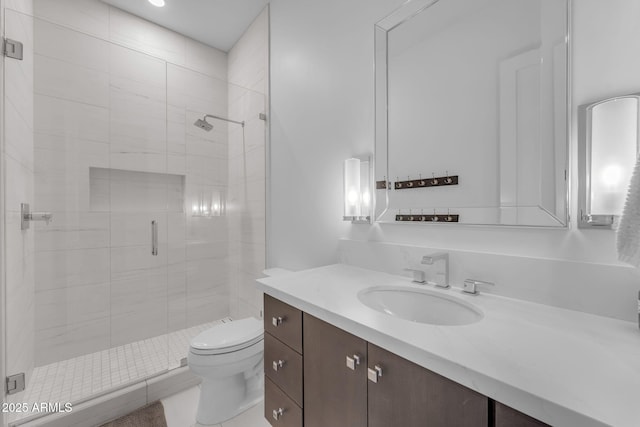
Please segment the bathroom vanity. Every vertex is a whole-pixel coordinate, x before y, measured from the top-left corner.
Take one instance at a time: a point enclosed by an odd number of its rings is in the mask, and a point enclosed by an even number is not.
[[[411,284],[410,279],[344,265],[333,265],[258,281],[265,294],[265,416],[273,426],[347,426],[351,427],[426,426],[569,426],[634,425],[640,418],[640,412],[625,394],[640,380],[635,361],[640,360],[639,349],[632,354],[625,350],[637,346],[637,332],[626,322],[486,294],[467,296],[455,289],[431,291],[476,307],[483,313],[481,319],[467,325],[449,326],[413,322],[373,310],[361,303],[358,295],[372,287],[424,290],[429,287]]]
[[[342,426],[358,427],[419,426],[427,425],[480,427],[493,426],[543,426],[547,425],[499,403],[371,343],[265,294],[265,416],[273,426],[302,426],[309,427]],[[304,344],[304,356],[286,344],[293,345],[301,352]]]

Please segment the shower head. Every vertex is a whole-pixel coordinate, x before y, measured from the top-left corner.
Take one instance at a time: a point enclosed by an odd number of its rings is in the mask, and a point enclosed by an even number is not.
[[[206,117],[202,118],[204,119],[199,119],[194,122],[194,125],[208,132],[209,130],[210,132],[213,128],[213,125],[209,123],[206,121]]]
[[[211,118],[223,121],[240,125],[244,128],[245,122],[243,121],[241,122],[222,117],[209,114],[205,114],[203,118],[195,121],[194,125],[208,132],[213,129],[213,125],[206,121],[207,118]]]

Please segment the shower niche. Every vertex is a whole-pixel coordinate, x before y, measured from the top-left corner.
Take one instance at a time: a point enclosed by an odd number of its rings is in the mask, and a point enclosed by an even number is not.
[[[180,175],[90,167],[89,171],[90,183],[90,210],[96,212],[142,212],[146,211],[153,212],[184,212],[185,200],[185,175]]]

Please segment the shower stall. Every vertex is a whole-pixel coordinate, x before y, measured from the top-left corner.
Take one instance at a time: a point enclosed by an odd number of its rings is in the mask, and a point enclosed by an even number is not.
[[[35,10],[4,9],[4,37],[22,43],[22,58],[4,58],[4,75],[2,164],[3,176],[3,215],[5,371],[8,377],[7,402],[69,402],[76,404],[161,374],[184,365],[190,338],[217,322],[230,322],[232,316],[260,315],[258,297],[249,294],[246,283],[264,264],[263,251],[252,250],[254,267],[246,269],[245,248],[258,248],[265,243],[246,234],[263,235],[264,207],[265,94],[233,83],[219,70],[227,66],[226,57],[203,45],[197,46],[204,58],[189,58],[188,43],[185,56],[161,53],[160,44],[133,37],[127,31],[135,18],[106,5],[95,7],[109,14],[105,34],[58,21],[48,5],[43,17],[38,16],[38,1]],[[26,411],[7,414],[13,426],[43,414]],[[193,126],[198,120],[213,128]]]

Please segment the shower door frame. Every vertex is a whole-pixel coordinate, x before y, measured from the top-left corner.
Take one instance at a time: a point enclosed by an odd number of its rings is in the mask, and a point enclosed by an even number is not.
[[[0,57],[0,236],[2,236],[2,241],[0,245],[0,377],[3,381],[2,392],[2,401],[3,407],[6,400],[6,374],[5,370],[6,356],[6,329],[5,316],[6,290],[5,248],[6,237],[5,228],[5,150],[4,101],[4,64],[5,58],[3,53]],[[5,17],[5,0],[0,0],[0,34],[4,41],[5,29],[4,21]],[[0,426],[6,426],[4,412],[0,410]]]

